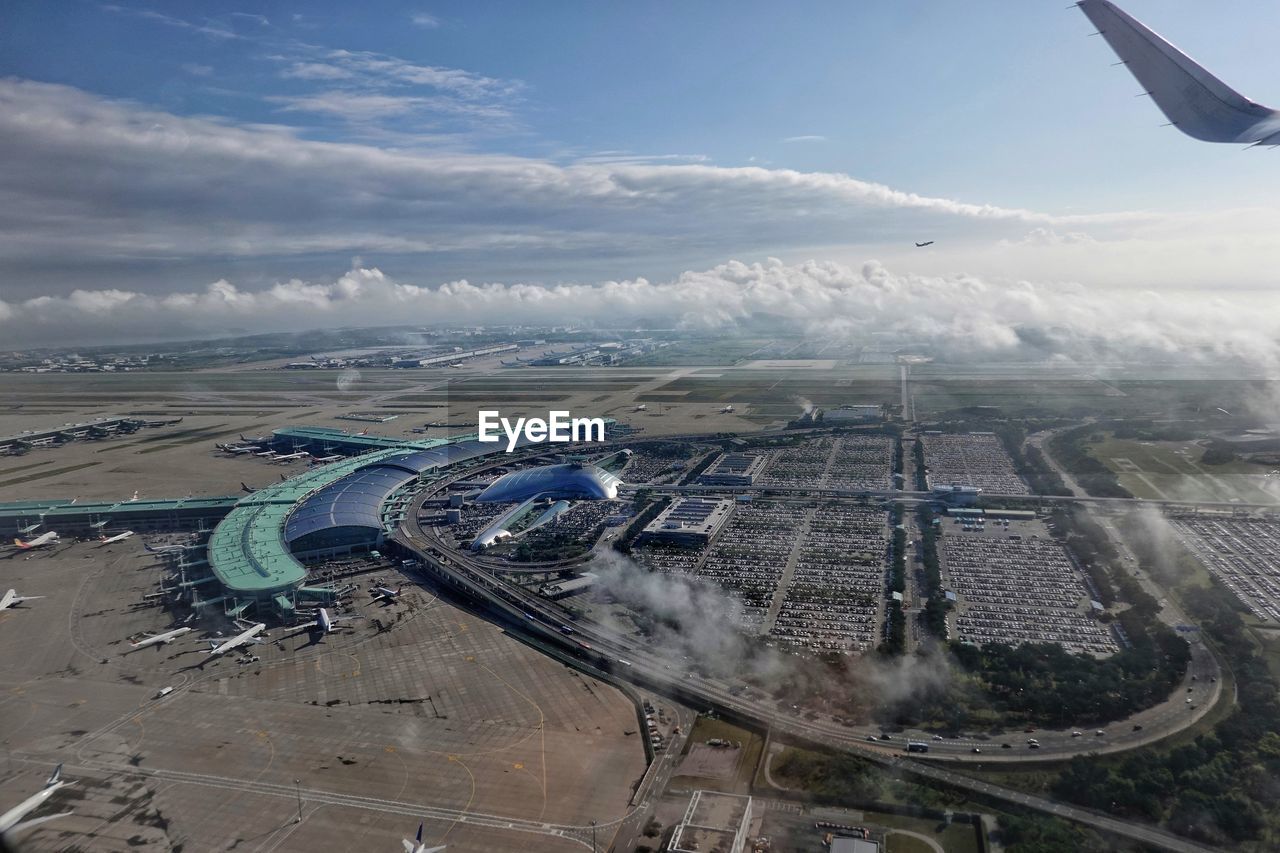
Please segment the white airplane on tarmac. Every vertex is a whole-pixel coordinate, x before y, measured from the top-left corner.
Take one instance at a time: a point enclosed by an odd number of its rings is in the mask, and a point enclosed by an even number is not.
[[[256,623],[236,636],[221,643],[210,641],[211,648],[208,652],[209,657],[215,657],[250,643],[261,643],[265,639],[258,637],[266,628],[265,623]]]
[[[443,853],[446,849],[446,845],[427,848],[425,843],[422,839],[424,825],[421,822],[415,840],[402,839],[405,853]]]
[[[190,627],[181,627],[170,631],[146,637],[136,642],[130,644],[132,650],[136,650],[151,646],[155,646],[168,644],[176,640],[177,638],[193,631],[194,629]]]
[[[402,586],[394,589],[384,586],[376,586],[372,590],[374,600],[381,600],[390,603],[400,596],[403,590]]]
[[[59,535],[54,531],[49,531],[29,541],[24,541],[18,537],[13,540],[15,546],[21,550],[28,550],[45,547],[49,547],[59,542]]]
[[[0,612],[27,601],[31,600],[44,598],[44,596],[18,596],[15,589],[9,589],[0,599]]]
[[[122,541],[133,536],[135,532],[128,530],[121,533],[109,537],[105,536],[100,537],[99,541],[100,545],[107,545]]]
[[[75,783],[61,781],[62,764],[58,764],[41,790],[23,801],[13,808],[0,815],[0,847],[6,850],[12,849],[16,834],[44,823],[69,816],[73,812],[65,812],[24,821],[25,816],[39,807],[60,789]]]
[[[314,632],[325,635],[334,631],[339,622],[346,621],[341,617],[331,617],[326,608],[321,607],[318,611],[315,619],[296,628],[288,636],[292,636],[306,632]]]

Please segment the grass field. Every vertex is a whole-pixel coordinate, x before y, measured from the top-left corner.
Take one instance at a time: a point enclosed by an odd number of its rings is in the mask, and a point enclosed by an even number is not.
[[[1236,460],[1222,465],[1204,465],[1200,463],[1205,448],[1191,442],[1154,442],[1117,439],[1109,435],[1104,441],[1088,446],[1092,455],[1116,473],[1121,484],[1138,498],[1155,499],[1259,503],[1280,503],[1280,482],[1266,476],[1272,468]]]

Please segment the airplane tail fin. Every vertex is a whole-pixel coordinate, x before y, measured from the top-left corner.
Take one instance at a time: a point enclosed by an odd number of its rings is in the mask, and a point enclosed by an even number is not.
[[[1076,4],[1088,18],[1171,123],[1184,133],[1199,140],[1214,142],[1261,142],[1280,145],[1280,113],[1248,99],[1228,86],[1163,38],[1107,0],[1080,0]]]
[[[30,547],[30,545],[19,538],[14,538],[13,542],[15,546],[21,549],[26,549]]]
[[[49,787],[56,784],[60,781],[63,768],[63,764],[59,763],[54,769],[45,784],[45,787]]]

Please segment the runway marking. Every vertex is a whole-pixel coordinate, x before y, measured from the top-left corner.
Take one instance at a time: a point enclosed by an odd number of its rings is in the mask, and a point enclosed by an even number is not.
[[[464,818],[470,809],[476,793],[476,780],[474,775],[468,766],[454,753],[448,756],[448,761],[457,763],[466,771],[470,779],[471,789],[467,800],[457,818],[453,821],[445,832],[438,840],[442,844],[448,836],[462,819]]]

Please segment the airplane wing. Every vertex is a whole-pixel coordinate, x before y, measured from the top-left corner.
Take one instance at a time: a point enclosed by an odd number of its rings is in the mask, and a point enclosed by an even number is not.
[[[11,834],[15,835],[26,830],[47,822],[72,816],[73,812],[68,811],[62,813],[44,816],[36,818],[15,824],[4,831],[3,834],[7,841]]]
[[[1173,125],[1189,136],[1204,141],[1280,145],[1280,113],[1247,98],[1232,89],[1163,38],[1107,0],[1079,0],[1077,5],[1097,28],[1099,32]]]

